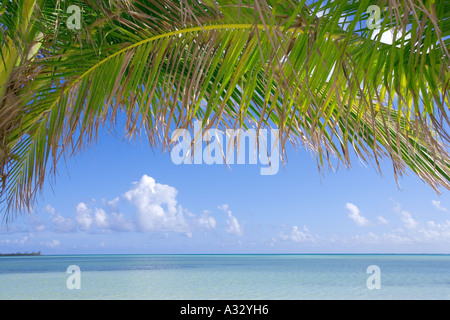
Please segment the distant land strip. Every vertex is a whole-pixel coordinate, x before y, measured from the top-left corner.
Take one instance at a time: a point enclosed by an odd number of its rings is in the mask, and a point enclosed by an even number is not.
[[[4,254],[0,253],[0,256],[40,256],[41,254],[41,252],[39,251],[35,252],[27,253],[8,253]]]

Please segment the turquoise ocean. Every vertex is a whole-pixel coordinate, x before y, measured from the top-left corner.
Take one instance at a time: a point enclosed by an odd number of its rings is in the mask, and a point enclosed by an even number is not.
[[[0,256],[0,300],[57,299],[94,299],[209,300],[287,300],[320,299],[332,300],[341,299],[432,299],[445,300],[450,299],[450,255],[362,255],[356,254],[256,255],[76,255]],[[71,273],[70,265],[79,267],[75,273]],[[368,270],[368,266],[378,266],[376,271]],[[79,289],[69,287],[75,283],[79,285]],[[375,283],[379,284],[379,288],[372,288]]]

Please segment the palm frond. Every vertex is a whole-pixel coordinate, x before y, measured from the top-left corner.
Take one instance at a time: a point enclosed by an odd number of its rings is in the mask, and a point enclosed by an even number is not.
[[[358,1],[240,1],[183,0],[177,1],[86,1],[78,3],[83,9],[83,29],[76,31],[70,30],[61,22],[65,11],[60,1],[45,1],[35,8],[32,18],[34,34],[28,41],[28,48],[33,48],[38,38],[39,50],[12,70],[15,104],[13,116],[1,118],[2,149],[10,152],[2,154],[2,197],[9,213],[30,207],[50,168],[55,170],[59,159],[73,154],[96,141],[98,128],[113,124],[120,112],[126,115],[126,135],[131,137],[145,130],[152,147],[169,148],[172,128],[190,128],[195,120],[201,120],[205,130],[214,126],[220,129],[247,127],[279,129],[283,156],[287,142],[301,145],[316,153],[320,168],[333,157],[350,167],[351,151],[364,161],[391,158],[396,174],[402,175],[408,167],[437,191],[442,186],[450,190],[450,171],[448,158],[449,42],[449,1],[400,0]],[[368,17],[367,8],[374,4],[384,11],[380,29],[370,30],[364,25]],[[380,41],[391,28],[396,36],[391,45]],[[6,111],[8,93],[0,97],[0,106]]]

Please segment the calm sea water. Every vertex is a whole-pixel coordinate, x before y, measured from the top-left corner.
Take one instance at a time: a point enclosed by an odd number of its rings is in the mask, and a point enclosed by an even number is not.
[[[450,299],[450,255],[73,255],[69,256],[32,256],[0,257],[0,299],[193,299],[259,299],[263,300],[286,299]],[[379,280],[380,289],[369,289],[367,283],[368,277],[376,278],[374,283]],[[80,272],[72,274],[67,273],[67,268],[72,265],[79,266]],[[373,264],[379,267],[379,272],[370,274],[366,269]],[[79,279],[80,289],[68,289],[67,279],[75,285]]]

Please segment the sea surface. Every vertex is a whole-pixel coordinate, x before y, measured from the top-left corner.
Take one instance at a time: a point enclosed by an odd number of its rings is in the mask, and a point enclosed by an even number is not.
[[[0,300],[55,299],[143,299],[232,300],[239,299],[252,300],[353,299],[430,299],[445,300],[450,299],[450,255],[369,255],[320,254],[316,255],[110,255],[0,256]]]

